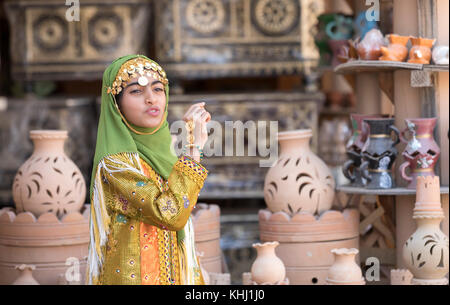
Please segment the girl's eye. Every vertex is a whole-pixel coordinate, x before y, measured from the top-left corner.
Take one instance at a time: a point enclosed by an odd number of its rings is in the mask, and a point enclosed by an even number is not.
[[[159,87],[158,87],[154,89],[155,91],[160,92],[164,91],[164,89]]]
[[[132,94],[136,94],[141,92],[141,90],[139,89],[133,89],[135,90],[131,90],[130,93]]]

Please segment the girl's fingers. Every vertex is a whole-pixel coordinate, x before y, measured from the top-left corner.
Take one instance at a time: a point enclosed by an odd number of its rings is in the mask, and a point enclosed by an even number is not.
[[[183,120],[187,121],[192,119],[194,113],[199,110],[204,108],[205,103],[204,102],[202,103],[198,103],[191,106],[190,107],[186,113],[183,118]]]

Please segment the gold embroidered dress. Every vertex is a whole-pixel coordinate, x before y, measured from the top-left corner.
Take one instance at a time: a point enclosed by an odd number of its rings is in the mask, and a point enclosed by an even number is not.
[[[184,284],[182,265],[185,255],[180,252],[177,240],[177,231],[182,230],[187,221],[191,227],[189,216],[197,201],[198,196],[208,171],[199,163],[187,157],[181,157],[175,164],[169,177],[166,181],[159,175],[143,160],[137,154],[129,153],[121,153],[106,157],[99,164],[96,177],[97,191],[103,194],[101,205],[109,217],[108,221],[109,232],[107,239],[105,257],[101,272],[96,280],[98,284]],[[194,284],[202,284],[203,280],[197,261],[193,271]]]

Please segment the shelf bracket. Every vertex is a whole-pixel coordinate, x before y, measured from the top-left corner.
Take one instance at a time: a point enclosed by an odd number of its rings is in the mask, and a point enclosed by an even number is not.
[[[393,72],[389,71],[391,72],[378,72],[378,81],[380,89],[384,92],[394,106],[394,81]]]

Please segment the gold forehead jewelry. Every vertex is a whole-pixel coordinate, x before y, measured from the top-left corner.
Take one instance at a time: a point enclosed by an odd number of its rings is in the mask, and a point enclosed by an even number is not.
[[[115,95],[121,92],[128,82],[131,79],[139,76],[138,80],[138,84],[142,86],[146,86],[148,84],[148,80],[146,76],[151,77],[160,81],[163,85],[167,85],[168,81],[167,76],[164,70],[157,64],[151,61],[141,57],[137,57],[126,62],[122,65],[117,74],[112,86],[107,88],[107,93],[111,93]]]

